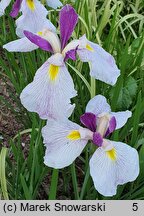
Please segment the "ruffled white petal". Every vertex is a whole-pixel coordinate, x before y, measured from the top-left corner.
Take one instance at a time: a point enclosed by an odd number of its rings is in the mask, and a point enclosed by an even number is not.
[[[80,44],[78,50],[78,54],[80,58],[83,62],[89,62],[90,64],[90,75],[96,79],[100,80],[108,84],[113,85],[115,84],[120,74],[120,70],[118,68],[112,55],[111,55],[98,45],[89,41],[83,36],[80,40]],[[91,50],[89,50],[85,47],[83,47],[88,45],[88,47],[89,45]]]
[[[100,193],[105,196],[112,196],[116,194],[117,186],[120,185],[125,184],[125,183],[134,181],[137,177],[139,173],[139,160],[137,151],[133,148],[123,143],[119,142],[115,142],[111,141],[116,151],[117,159],[114,161],[109,158],[103,148],[98,148],[92,157],[90,161],[90,173],[93,179],[96,190]]]
[[[52,120],[48,120],[47,125],[42,129],[42,133],[44,140],[45,145],[46,147],[46,151],[44,159],[44,162],[47,166],[52,167],[57,169],[59,168],[63,168],[72,164],[75,159],[80,155],[85,146],[87,142],[88,141],[80,139],[76,140],[71,140],[67,138],[67,135],[73,130],[77,130],[81,127],[80,126],[67,120],[68,121],[63,122],[59,122]]]
[[[111,116],[114,116],[116,119],[116,129],[118,129],[124,126],[126,123],[129,117],[130,118],[132,116],[132,112],[127,110],[128,111],[116,112],[111,112]]]
[[[48,13],[48,12],[46,9],[39,1],[35,0],[34,2],[35,4],[35,8],[34,10],[30,10],[27,5],[25,1],[22,2],[22,8],[21,6],[22,14],[16,21],[16,27],[17,25],[16,32],[16,33],[20,38],[24,37],[23,31],[25,30],[29,31],[33,33],[36,33],[43,30],[43,29],[47,28],[53,31],[57,30],[56,29],[54,26],[46,17]]]
[[[26,37],[23,38],[19,39],[8,43],[3,46],[3,48],[10,52],[29,52],[34,50],[38,48],[39,47],[29,41]]]
[[[70,98],[76,96],[76,92],[74,89],[74,84],[72,79],[65,65],[59,67],[59,71],[55,80],[51,80],[50,76],[49,75],[49,70],[50,64],[47,60],[36,73],[36,74],[32,83],[25,87],[20,96],[21,101],[25,108],[30,111],[33,112],[37,112],[42,119],[52,118],[57,119],[66,117],[70,117],[68,115],[72,113],[73,107],[70,103]]]
[[[111,109],[108,103],[107,102],[105,97],[101,95],[98,95],[96,96],[89,101],[86,107],[86,112],[90,112],[96,115],[99,115],[103,113],[108,113],[112,110]]]
[[[46,0],[47,3],[49,7],[51,7],[55,9],[62,6],[62,3],[58,0]]]
[[[5,11],[5,10],[8,6],[10,4],[11,0],[1,0],[0,5],[0,16],[4,15]]]

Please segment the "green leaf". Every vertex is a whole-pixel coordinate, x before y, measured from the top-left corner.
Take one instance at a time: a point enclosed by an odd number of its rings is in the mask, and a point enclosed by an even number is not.
[[[127,88],[122,88],[120,92],[119,99],[118,97],[117,109],[122,110],[128,109],[132,102],[132,101],[129,91],[128,92]]]
[[[134,95],[135,97],[137,90],[137,86],[138,88],[136,80],[132,77],[128,77],[124,83],[124,85],[121,89],[118,97],[117,108],[117,110],[123,110],[128,109],[131,105],[133,101]],[[113,97],[114,92],[113,88],[110,93],[110,96]]]
[[[26,199],[29,200],[32,198],[31,193],[30,195],[30,191],[25,180],[25,179],[21,173],[20,176],[21,182],[25,196]]]
[[[132,98],[136,95],[137,89],[138,85],[137,87],[137,82],[136,81],[133,77],[129,77],[126,82],[126,89],[128,90],[129,94],[131,97]]]
[[[2,193],[5,200],[8,200],[9,199],[7,189],[7,185],[5,173],[5,161],[7,152],[7,148],[3,147],[1,151],[0,158],[0,180]]]

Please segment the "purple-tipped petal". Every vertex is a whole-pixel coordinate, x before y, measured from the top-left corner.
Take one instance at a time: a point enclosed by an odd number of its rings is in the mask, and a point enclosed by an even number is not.
[[[64,61],[67,61],[69,59],[73,59],[71,60],[76,61],[76,57],[78,46],[76,48],[71,50],[67,52],[65,56]]]
[[[63,50],[68,41],[71,36],[78,21],[78,16],[76,12],[73,7],[69,5],[65,5],[60,12],[60,28],[61,42],[61,46],[62,50]]]
[[[103,139],[100,133],[96,132],[94,133],[93,134],[93,143],[99,147],[101,147],[103,142]]]
[[[16,1],[13,5],[12,11],[10,12],[10,16],[14,18],[17,16],[20,10],[21,5],[22,1],[23,0],[16,0]]]
[[[43,50],[51,52],[53,52],[52,48],[49,42],[41,37],[28,31],[24,31],[24,35],[33,43]]]
[[[109,124],[109,126],[106,132],[105,137],[106,137],[112,133],[116,128],[116,118],[114,116],[110,119]]]
[[[84,114],[80,117],[80,119],[81,123],[91,130],[93,132],[97,131],[96,130],[96,115],[95,115],[92,113],[86,113]]]

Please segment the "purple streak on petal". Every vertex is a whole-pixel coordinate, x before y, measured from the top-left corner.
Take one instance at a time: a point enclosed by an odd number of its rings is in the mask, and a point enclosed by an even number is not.
[[[114,116],[110,119],[109,124],[109,126],[106,132],[105,137],[106,137],[112,133],[116,128],[116,118]]]
[[[60,28],[61,42],[61,46],[62,50],[63,50],[68,41],[71,36],[78,21],[78,16],[76,12],[73,7],[69,5],[65,5],[60,12]]]
[[[49,42],[41,37],[28,31],[24,31],[24,35],[33,43],[43,50],[51,52],[53,52],[52,48]]]
[[[103,138],[102,137],[100,134],[101,133],[96,132],[94,133],[93,134],[93,143],[99,147],[101,147],[103,142]]]
[[[65,56],[64,61],[67,61],[69,59],[73,59],[71,60],[76,61],[76,57],[78,46],[76,48],[68,51]]]
[[[96,115],[95,115],[92,113],[86,113],[84,114],[80,117],[80,119],[81,123],[91,130],[93,132],[97,131],[96,130]]]
[[[21,5],[22,1],[23,0],[16,0],[16,1],[13,5],[12,11],[10,12],[10,16],[14,18],[17,16],[20,10]]]

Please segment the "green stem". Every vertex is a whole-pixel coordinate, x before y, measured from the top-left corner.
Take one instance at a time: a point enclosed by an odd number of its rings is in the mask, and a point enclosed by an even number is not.
[[[85,194],[86,189],[87,185],[90,175],[90,171],[89,167],[88,167],[85,177],[84,181],[81,192],[80,196],[80,200],[82,200]]]
[[[95,79],[91,77],[91,98],[93,98],[95,96],[96,92],[96,83]]]
[[[49,200],[55,200],[56,199],[56,195],[58,182],[58,178],[59,170],[57,169],[53,169],[51,183],[49,195]]]
[[[5,174],[6,160],[7,148],[3,147],[0,154],[0,179],[1,189],[3,196],[4,199],[7,200],[9,199],[8,195],[7,186],[6,176]]]
[[[79,199],[78,187],[76,173],[75,167],[75,163],[74,162],[71,166],[71,170],[72,178],[73,185],[75,197],[76,200],[80,200]]]
[[[35,170],[37,169],[36,164],[36,157],[38,149],[39,143],[40,143],[41,135],[41,130],[43,123],[44,122],[40,121],[40,127],[39,128],[37,140],[36,139],[35,146],[33,152],[33,157],[32,168],[30,180],[30,190],[31,194],[33,194],[34,184],[34,178]]]
[[[90,93],[91,92],[91,88],[88,82],[82,74],[74,67],[68,63],[67,64],[68,66],[73,69],[76,73],[82,80],[88,89]]]

